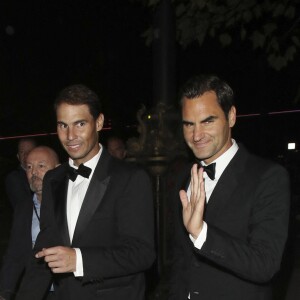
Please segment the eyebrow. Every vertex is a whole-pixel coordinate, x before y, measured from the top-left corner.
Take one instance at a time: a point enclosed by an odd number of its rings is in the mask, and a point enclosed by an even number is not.
[[[71,124],[75,125],[79,123],[86,122],[88,121],[86,119],[80,119],[82,120],[77,120]],[[57,121],[57,125],[61,124],[69,126],[68,125],[68,124],[62,121]]]
[[[210,116],[200,121],[200,123],[205,123],[211,121],[212,121],[218,118],[217,116]],[[191,125],[195,123],[193,122],[185,120],[182,120],[182,124],[185,125]]]
[[[57,121],[57,125],[60,124],[61,124],[68,125],[62,121]]]
[[[217,116],[210,116],[206,118],[199,123],[205,123],[211,121],[212,121],[218,118]]]
[[[78,120],[73,123],[73,124],[77,125],[76,124],[84,122],[85,123],[88,121],[85,119],[80,119],[82,120]]]
[[[194,124],[194,122],[186,121],[187,120],[182,120],[182,124],[185,125],[190,125]]]

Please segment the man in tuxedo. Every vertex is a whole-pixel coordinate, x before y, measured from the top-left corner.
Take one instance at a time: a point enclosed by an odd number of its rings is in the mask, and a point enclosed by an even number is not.
[[[189,80],[183,88],[181,97],[183,132],[186,143],[193,152],[198,162],[186,168],[185,178],[189,178],[184,189],[180,189],[181,208],[178,215],[178,226],[175,233],[174,262],[171,278],[170,295],[169,299],[212,299],[249,300],[272,299],[270,282],[275,273],[279,270],[288,232],[289,206],[289,181],[287,171],[279,165],[251,154],[244,147],[233,140],[231,132],[236,120],[236,109],[233,103],[233,92],[227,83],[215,76],[199,76]]]
[[[39,146],[34,148],[28,153],[24,167],[26,169],[27,179],[31,188],[33,195],[27,193],[23,194],[23,198],[15,207],[11,232],[9,242],[3,260],[2,267],[0,271],[0,300],[2,295],[5,300],[13,299],[24,271],[26,265],[32,256],[32,248],[36,240],[40,227],[39,223],[40,209],[42,198],[42,184],[44,176],[47,171],[56,167],[59,163],[58,157],[54,150],[45,146]]]
[[[17,158],[19,160],[20,164],[17,169],[13,170],[6,176],[5,181],[6,194],[7,194],[11,207],[14,208],[18,202],[23,201],[26,196],[30,196],[32,195],[26,175],[25,165],[26,161],[26,156],[33,148],[37,146],[36,141],[31,138],[21,138],[18,143],[18,147]]]
[[[54,293],[57,299],[70,299],[75,300],[90,299],[129,299],[134,300],[144,299],[145,289],[144,271],[150,268],[155,258],[154,241],[154,227],[152,187],[149,177],[144,170],[112,157],[98,141],[98,133],[103,128],[104,118],[100,102],[96,94],[84,85],[72,85],[62,90],[55,102],[58,138],[69,156],[69,161],[52,171],[48,172],[44,179],[43,202],[41,213],[41,230],[35,246],[35,257],[28,268],[21,286],[17,299],[39,300],[43,298],[51,283],[54,285]]]

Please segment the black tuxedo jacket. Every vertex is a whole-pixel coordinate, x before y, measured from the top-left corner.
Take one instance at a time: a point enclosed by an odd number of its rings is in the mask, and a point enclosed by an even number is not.
[[[39,250],[45,247],[57,246],[61,245],[80,249],[82,253],[84,277],[74,277],[74,273],[68,273],[53,275],[45,263],[34,258],[25,275],[17,299],[27,300],[41,300],[49,288],[51,281],[54,281],[56,297],[64,300],[101,299],[131,299],[144,299],[145,286],[144,273],[152,264],[155,258],[154,241],[154,225],[152,187],[149,177],[144,170],[111,157],[105,149],[103,151],[90,182],[77,222],[72,242],[70,242],[66,215],[66,201],[68,185],[67,164],[62,165],[46,174],[44,178],[43,199],[41,210],[41,230],[34,249]]]
[[[31,190],[30,189],[30,185],[29,185],[25,170],[20,166],[18,168],[12,171],[6,176],[5,181],[5,185],[6,193],[8,197],[8,199],[13,209],[19,202],[23,202],[24,197],[32,196],[33,194]]]
[[[13,221],[8,245],[3,258],[0,274],[0,295],[9,300],[15,294],[26,265],[32,256],[32,240],[31,229],[32,225],[33,203],[31,194],[29,193],[23,195],[22,200],[17,203],[14,210]]]
[[[207,238],[201,250],[195,248],[182,224],[182,208],[178,212],[176,238],[174,249],[174,263],[171,282],[171,291],[169,299],[186,299],[189,292],[191,299],[205,300],[210,299],[249,300],[272,299],[270,281],[275,273],[279,270],[288,232],[289,206],[289,184],[288,175],[285,169],[276,164],[250,154],[240,145],[239,150],[224,171],[219,180],[206,206],[204,219],[208,225]],[[190,165],[187,171],[187,177],[190,172]]]

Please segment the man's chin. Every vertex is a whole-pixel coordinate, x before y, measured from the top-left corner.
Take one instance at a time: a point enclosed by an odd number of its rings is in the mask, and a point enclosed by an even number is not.
[[[203,161],[209,160],[212,156],[213,155],[209,155],[204,153],[198,154],[200,153],[194,153],[195,156],[198,160]]]
[[[77,160],[82,158],[82,154],[80,153],[75,153],[70,151],[68,152],[67,152],[69,156],[72,160]]]
[[[204,160],[210,157],[210,156],[202,152],[201,153],[197,152],[194,152],[195,157],[200,160]]]

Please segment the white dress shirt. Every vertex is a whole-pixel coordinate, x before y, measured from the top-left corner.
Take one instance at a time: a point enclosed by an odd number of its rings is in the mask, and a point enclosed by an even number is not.
[[[214,161],[211,163],[216,163],[215,170],[215,178],[216,179],[212,180],[207,176],[206,172],[203,173],[205,189],[206,199],[207,204],[209,200],[211,195],[223,172],[227,166],[238,150],[238,146],[235,140],[233,138],[232,140],[232,146],[224,153]],[[190,238],[193,242],[195,247],[199,249],[201,249],[203,245],[206,240],[208,227],[206,222],[203,222],[203,226],[201,231],[197,239],[194,239],[190,234]],[[190,190],[190,186],[189,185],[188,192],[188,196],[189,198],[191,192]],[[204,161],[202,164],[205,165]]]
[[[69,179],[68,191],[67,196],[67,219],[70,241],[72,242],[73,237],[77,221],[81,208],[84,198],[95,169],[100,158],[102,151],[102,147],[100,143],[100,148],[99,152],[90,160],[83,164],[88,167],[92,170],[89,178],[85,178],[79,175],[74,182]],[[82,256],[81,252],[79,248],[74,248],[76,252],[76,271],[73,273],[76,277],[84,275]],[[78,167],[74,165],[73,159],[69,158],[69,165],[77,170]]]
[[[36,207],[34,208],[33,206],[32,222],[31,234],[32,238],[32,248],[34,247],[36,240],[37,237],[40,231],[40,209],[41,205],[37,198],[37,196],[35,192],[33,195],[33,205]]]

